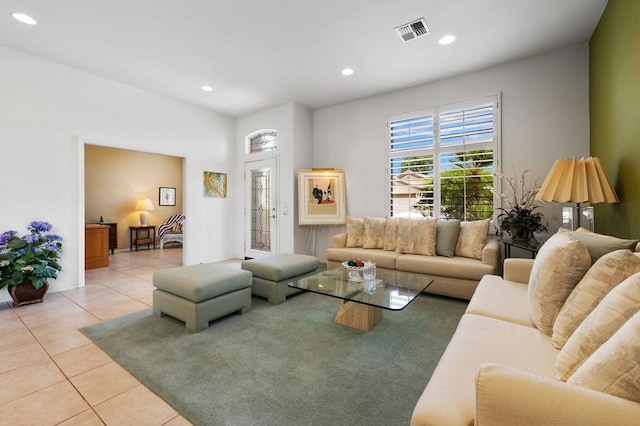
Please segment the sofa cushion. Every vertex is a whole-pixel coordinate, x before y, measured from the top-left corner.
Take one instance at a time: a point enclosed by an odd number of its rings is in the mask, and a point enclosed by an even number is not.
[[[631,251],[635,251],[638,240],[630,240],[622,239],[611,236],[595,233],[585,228],[580,227],[575,231],[570,231],[570,234],[577,240],[582,242],[587,248],[590,254],[592,263],[602,256],[612,251],[623,249],[627,249]]]
[[[562,348],[568,339],[578,326],[610,290],[632,275],[640,271],[640,259],[630,251],[625,249],[611,252],[600,257],[587,272],[573,290],[560,310],[553,326],[552,341],[556,348]]]
[[[384,247],[385,235],[385,218],[380,218],[364,217],[364,232],[363,243],[362,248],[368,248],[381,249]]]
[[[614,335],[591,355],[575,372],[569,379],[567,383],[603,392],[640,403],[640,338],[640,312],[631,317]]]
[[[328,248],[326,251],[326,255],[328,260],[336,262],[343,262],[351,259],[358,258],[367,261],[371,261],[375,263],[377,267],[388,269],[396,269],[396,260],[401,254],[394,251],[387,251],[379,249],[349,248]]]
[[[486,219],[484,220],[472,221],[464,221],[460,223],[460,227],[454,255],[482,260],[482,251],[487,241],[490,219]]]
[[[346,225],[347,237],[346,247],[363,247],[364,231],[364,219],[361,217],[352,217],[348,216]]]
[[[614,334],[627,320],[640,311],[640,272],[628,278],[609,292],[577,328],[560,351],[556,362],[557,378],[565,382],[581,364],[596,350]]]
[[[454,256],[460,228],[461,221],[457,219],[446,220],[440,219],[437,221],[436,232],[436,254],[439,256],[453,257]]]
[[[398,220],[394,218],[390,217],[385,217],[385,225],[384,244],[383,249],[386,250],[395,251],[397,247],[397,228]]]
[[[508,281],[496,275],[485,275],[479,283],[475,291],[465,312],[469,313],[498,319],[531,327],[535,327],[531,320],[528,309],[527,300],[527,284]]]
[[[474,379],[480,365],[488,362],[495,363],[547,377],[553,377],[554,371],[553,364],[557,354],[549,338],[534,328],[471,314],[464,314],[453,337],[440,360],[414,410],[411,423],[423,425],[473,425],[475,412],[475,386]],[[507,341],[509,350],[504,349]]]
[[[478,281],[485,275],[495,273],[493,266],[484,263],[475,259],[471,259],[462,257],[455,257],[451,258],[440,256],[428,256],[412,254],[402,254],[396,258],[396,269],[403,271],[443,277],[447,277],[464,279]]]
[[[530,314],[533,322],[543,333],[551,335],[553,324],[560,309],[573,289],[584,275],[591,265],[590,256],[584,245],[573,238],[561,229],[544,243],[538,253],[531,271],[527,298]]]

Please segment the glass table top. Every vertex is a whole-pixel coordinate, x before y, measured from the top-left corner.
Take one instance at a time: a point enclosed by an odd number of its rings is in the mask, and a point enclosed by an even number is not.
[[[333,297],[340,299],[364,304],[389,310],[402,310],[407,306],[424,290],[434,281],[432,277],[420,274],[377,268],[376,279],[357,282],[349,280],[349,270],[341,266],[330,269],[288,284],[288,286]]]

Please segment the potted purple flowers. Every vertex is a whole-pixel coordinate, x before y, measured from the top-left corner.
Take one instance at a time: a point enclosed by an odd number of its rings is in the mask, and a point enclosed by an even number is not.
[[[59,258],[62,251],[62,237],[49,233],[53,226],[47,222],[33,221],[27,227],[28,233],[20,237],[17,231],[11,230],[0,234],[0,288],[7,286],[16,306],[33,303],[42,302],[48,287],[48,278],[55,279],[62,268],[59,263]]]

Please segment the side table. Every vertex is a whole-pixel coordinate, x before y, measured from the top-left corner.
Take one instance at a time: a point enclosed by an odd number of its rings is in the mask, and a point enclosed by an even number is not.
[[[133,247],[135,246],[137,252],[139,246],[146,245],[148,249],[151,244],[155,250],[155,226],[130,226],[130,251],[133,251]]]
[[[117,223],[109,222],[99,222],[100,225],[106,225],[110,227],[109,232],[109,251],[110,249],[112,256],[114,253],[115,248],[117,248]]]
[[[511,258],[511,247],[515,247],[522,250],[530,252],[532,260],[535,258],[542,244],[535,240],[523,241],[513,241],[515,240],[505,238],[498,241],[505,245],[504,246],[505,258]]]

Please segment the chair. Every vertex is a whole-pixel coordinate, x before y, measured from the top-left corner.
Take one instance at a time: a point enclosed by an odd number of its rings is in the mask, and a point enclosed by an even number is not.
[[[158,226],[156,237],[159,241],[160,249],[163,249],[164,244],[170,242],[176,242],[183,243],[183,233],[185,216],[181,213],[178,213],[171,216]]]

